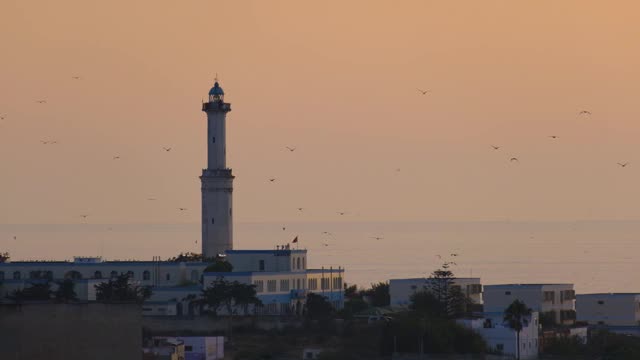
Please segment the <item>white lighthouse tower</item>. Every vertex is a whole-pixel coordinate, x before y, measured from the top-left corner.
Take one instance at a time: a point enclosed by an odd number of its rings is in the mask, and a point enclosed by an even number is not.
[[[226,115],[231,109],[230,103],[224,103],[224,92],[217,80],[209,92],[208,102],[203,103],[202,109],[207,115],[207,129],[208,167],[204,169],[201,177],[202,203],[202,254],[206,257],[214,257],[227,251],[233,249],[233,232],[232,209],[233,176],[231,169],[226,167]]]

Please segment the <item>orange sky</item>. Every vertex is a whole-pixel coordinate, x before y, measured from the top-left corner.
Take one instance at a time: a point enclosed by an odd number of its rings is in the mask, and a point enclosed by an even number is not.
[[[200,189],[198,176],[205,165],[205,116],[199,107],[217,72],[234,110],[228,115],[228,162],[236,174],[234,197],[236,221],[515,220],[638,219],[640,154],[637,96],[640,91],[640,27],[636,2],[537,1],[533,2],[483,1],[446,2],[426,1],[183,1],[39,1],[5,0],[0,3],[0,114],[6,114],[0,125],[0,223],[80,223],[79,214],[90,214],[89,223],[199,222]],[[592,117],[577,117],[579,110],[591,110]],[[56,145],[41,145],[40,140],[58,140]],[[286,152],[284,146],[297,146],[295,153]],[[431,89],[424,97],[415,88]],[[624,170],[616,162],[631,162]],[[490,144],[503,146],[494,152]],[[335,211],[349,212],[341,218]],[[515,155],[521,162],[508,162]]]

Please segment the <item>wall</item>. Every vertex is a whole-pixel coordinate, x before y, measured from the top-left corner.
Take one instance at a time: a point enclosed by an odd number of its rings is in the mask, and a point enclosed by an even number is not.
[[[637,326],[640,319],[640,295],[636,294],[586,294],[584,295],[577,295],[576,303],[577,319],[580,321],[585,321],[592,325],[601,323],[613,326]]]
[[[141,358],[142,339],[141,310],[139,305],[131,304],[46,304],[0,305],[0,359],[18,359],[41,360],[61,359],[68,360],[114,360],[137,360]]]
[[[415,292],[423,290],[425,286],[428,288],[429,278],[412,278],[410,279],[391,279],[389,282],[389,286],[391,305],[410,305],[410,298]],[[462,291],[476,304],[481,304],[483,300],[482,297],[482,292],[474,294],[467,291],[469,285],[480,285],[481,283],[480,278],[457,278],[453,280],[453,284],[456,285],[461,286]]]
[[[573,284],[515,284],[511,285],[486,285],[483,292],[484,308],[484,312],[503,312],[516,299],[522,301],[534,311],[542,313],[553,311],[556,313],[556,320],[560,322],[560,312],[564,310],[575,310],[575,300],[570,300],[560,301],[560,292],[566,290],[573,290]],[[543,293],[546,291],[554,291],[555,295],[555,300],[553,303],[549,301],[544,301]]]

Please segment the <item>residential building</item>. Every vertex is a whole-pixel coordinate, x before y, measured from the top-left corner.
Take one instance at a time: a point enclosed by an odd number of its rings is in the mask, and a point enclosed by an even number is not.
[[[408,306],[411,302],[410,297],[417,292],[430,289],[435,281],[439,281],[431,278],[408,278],[406,279],[392,279],[389,281],[390,303],[393,306]],[[483,300],[482,295],[482,287],[480,278],[453,278],[451,281],[452,287],[457,287],[476,304],[482,304]]]
[[[489,312],[503,312],[513,301],[518,300],[523,302],[534,311],[540,313],[540,320],[543,325],[559,324],[568,325],[575,323],[576,316],[575,305],[575,293],[573,284],[506,284],[502,285],[485,285],[483,290],[484,311]]]
[[[497,312],[495,313],[484,313],[484,317],[475,319],[461,319],[457,320],[458,323],[471,329],[481,335],[490,348],[502,354],[510,356],[516,356],[518,347],[518,335],[515,330],[509,327],[503,320],[504,312]],[[519,335],[520,359],[525,360],[538,358],[538,347],[539,321],[537,312],[533,312],[530,316],[526,318],[523,324],[523,328]]]
[[[640,326],[640,293],[596,293],[594,294],[580,294],[576,296],[576,302],[577,320],[586,322],[590,325],[625,326]]]

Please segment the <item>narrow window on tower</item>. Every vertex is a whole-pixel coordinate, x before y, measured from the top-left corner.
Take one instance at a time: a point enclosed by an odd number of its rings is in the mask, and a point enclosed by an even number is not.
[[[211,218],[211,223],[214,224],[215,224],[215,222],[214,218]]]
[[[232,208],[230,208],[229,210],[229,214],[231,217],[232,213]]]
[[[215,143],[215,137],[212,137],[212,143]]]

